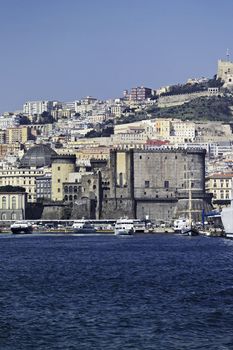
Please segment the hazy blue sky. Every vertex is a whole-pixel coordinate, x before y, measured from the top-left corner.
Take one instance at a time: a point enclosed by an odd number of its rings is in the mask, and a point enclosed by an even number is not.
[[[21,108],[24,100],[49,99],[68,101],[91,95],[102,99],[121,96],[124,89],[142,85],[155,88],[165,85],[186,81],[190,77],[213,76],[216,72],[218,58],[224,58],[228,47],[233,57],[233,43],[232,39],[233,29],[233,0],[78,0],[0,0],[0,112]]]

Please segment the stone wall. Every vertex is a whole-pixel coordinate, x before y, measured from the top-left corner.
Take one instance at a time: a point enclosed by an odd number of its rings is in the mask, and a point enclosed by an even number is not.
[[[158,102],[158,107],[162,108],[166,107],[170,107],[174,106],[181,105],[190,101],[191,100],[201,97],[205,96],[209,96],[211,94],[207,91],[202,91],[204,92],[199,92],[183,94],[173,95],[167,96],[163,96],[159,97]]]
[[[191,191],[192,198],[195,198],[196,203],[193,212],[195,219],[201,219],[202,208],[207,208],[209,199],[205,197],[205,151],[197,149],[168,149],[164,150],[134,150],[124,152],[125,157],[118,157],[117,152],[121,153],[124,151],[113,151],[110,158],[111,162],[110,168],[102,174],[103,178],[108,179],[108,189],[103,188],[103,194],[101,218],[118,218],[123,216],[139,218],[144,218],[148,215],[154,222],[163,221],[167,221],[171,222],[176,217],[180,215],[188,216],[188,199]],[[119,183],[119,170],[124,175]]]

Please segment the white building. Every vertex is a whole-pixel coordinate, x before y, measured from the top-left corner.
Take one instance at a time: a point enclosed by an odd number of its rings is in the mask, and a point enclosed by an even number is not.
[[[43,113],[43,112],[47,112],[51,113],[51,110],[52,112],[54,102],[52,101],[27,101],[23,106],[23,113],[27,114],[28,115],[35,115],[35,114],[39,115]]]
[[[12,115],[8,114],[10,115],[4,115],[0,116],[0,129],[3,130],[7,129],[11,127],[16,127],[20,125],[20,117],[16,115]]]

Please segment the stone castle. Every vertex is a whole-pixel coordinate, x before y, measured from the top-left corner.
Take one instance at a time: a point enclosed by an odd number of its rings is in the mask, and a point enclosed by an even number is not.
[[[140,150],[130,150],[128,151],[116,150],[111,151],[110,162],[108,166],[100,168],[96,165],[94,176],[83,177],[79,198],[79,202],[74,206],[72,217],[77,218],[88,212],[89,217],[99,219],[116,219],[124,216],[142,219],[148,217],[153,221],[158,222],[172,222],[174,218],[181,216],[188,217],[189,209],[189,199],[191,193],[191,206],[192,218],[200,221],[203,208],[207,211],[211,209],[211,197],[205,193],[205,151],[194,149],[168,149]],[[80,202],[80,200],[89,199],[89,205],[86,204],[86,211],[82,209],[83,202]]]

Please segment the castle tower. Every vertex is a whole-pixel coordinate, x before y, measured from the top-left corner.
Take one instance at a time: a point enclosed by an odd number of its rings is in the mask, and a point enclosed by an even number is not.
[[[55,156],[52,156],[52,195],[51,197],[53,201],[62,201],[63,199],[63,183],[68,181],[68,177],[70,173],[75,171],[76,156],[74,155],[59,155]]]

